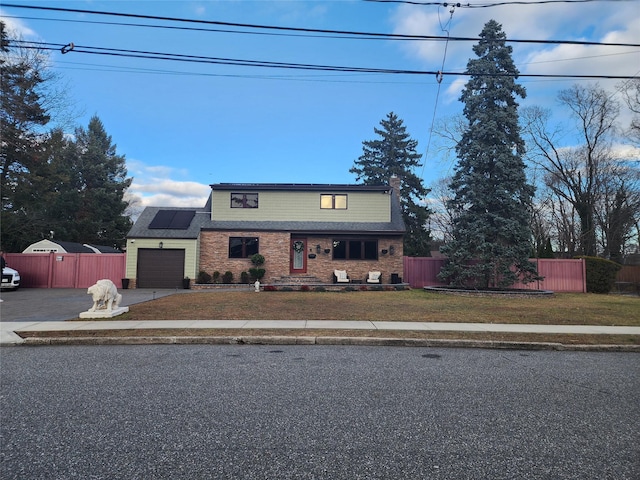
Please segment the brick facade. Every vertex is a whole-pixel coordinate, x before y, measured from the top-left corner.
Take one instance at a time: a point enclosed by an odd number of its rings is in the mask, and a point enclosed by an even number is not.
[[[290,232],[202,231],[200,239],[199,270],[212,274],[217,270],[221,275],[231,270],[235,283],[240,282],[241,272],[246,271],[253,267],[249,259],[228,258],[229,237],[259,237],[259,252],[266,258],[263,267],[266,271],[263,283],[272,283],[290,274]],[[331,251],[325,254],[325,249],[331,249],[333,237],[323,236],[307,236],[307,268],[306,275],[316,277],[322,282],[331,283],[334,269],[346,270],[352,280],[365,280],[369,271],[382,271],[382,283],[391,283],[391,273],[403,276],[403,248],[401,236],[387,237],[380,238],[378,244],[378,260],[333,260]],[[316,245],[321,246],[320,253],[317,253]],[[388,251],[393,245],[393,255]],[[382,250],[387,250],[383,255]]]

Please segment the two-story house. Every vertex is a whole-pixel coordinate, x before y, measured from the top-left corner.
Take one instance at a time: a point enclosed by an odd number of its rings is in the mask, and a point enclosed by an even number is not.
[[[147,207],[129,232],[127,243],[127,275],[139,288],[174,288],[183,284],[183,278],[196,279],[199,271],[212,272],[232,272],[235,283],[240,281],[241,275],[252,267],[250,257],[257,252],[265,257],[263,283],[295,283],[301,279],[310,283],[332,283],[334,270],[346,270],[351,280],[364,280],[370,271],[382,271],[382,284],[402,277],[404,224],[402,218],[399,195],[400,179],[393,177],[388,185],[272,184],[213,184],[208,202],[203,209]]]

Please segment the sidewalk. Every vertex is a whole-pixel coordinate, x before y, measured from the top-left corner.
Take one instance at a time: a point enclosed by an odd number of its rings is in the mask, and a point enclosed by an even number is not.
[[[29,344],[15,332],[64,331],[128,330],[139,329],[237,329],[245,330],[256,329],[304,329],[361,330],[391,331],[395,330],[472,332],[566,334],[590,335],[597,334],[626,335],[640,335],[640,327],[616,326],[559,325],[506,324],[426,322],[410,322],[306,320],[193,320],[171,321],[167,320],[151,321],[84,321],[0,322],[0,346]],[[631,351],[640,351],[640,346],[631,346],[627,347]],[[368,338],[379,346],[380,339]],[[169,343],[165,340],[158,339],[157,343]],[[147,337],[146,343],[155,343]],[[281,337],[277,343],[283,343]],[[97,339],[91,339],[95,345]],[[118,343],[116,338],[111,343]],[[119,343],[132,343],[123,341]]]

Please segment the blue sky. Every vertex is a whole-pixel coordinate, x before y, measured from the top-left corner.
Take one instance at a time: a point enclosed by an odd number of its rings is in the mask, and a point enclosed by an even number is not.
[[[460,92],[466,78],[446,74],[439,85],[434,75],[401,75],[304,71],[138,59],[57,51],[51,54],[51,67],[63,77],[75,109],[81,112],[74,124],[86,127],[91,116],[98,115],[120,153],[126,156],[129,175],[135,178],[130,192],[142,206],[200,206],[205,203],[210,184],[226,182],[356,183],[349,169],[362,152],[362,141],[376,139],[374,129],[392,110],[403,120],[409,134],[416,140],[425,165],[417,173],[427,185],[452,172],[453,160],[440,147],[439,139],[431,133],[434,123],[461,112]],[[76,13],[19,9],[5,6],[10,4],[54,7],[259,25],[345,31],[445,36],[477,38],[487,20],[496,19],[510,39],[591,41],[607,43],[640,43],[640,1],[606,1],[494,6],[487,9],[359,1],[197,1],[18,1],[6,1],[0,9],[4,20],[26,40],[94,47],[277,62],[407,70],[463,72],[475,42],[407,41],[310,37],[306,36],[249,34],[153,28],[84,22],[115,22],[241,30],[234,28]],[[640,49],[632,47],[593,46],[518,43],[513,45],[513,57],[522,74],[548,74],[639,75]],[[520,78],[529,95],[520,104],[555,108],[557,93],[575,83],[593,83],[587,80]],[[599,80],[600,85],[614,92],[619,80]],[[564,112],[554,109],[557,122],[565,121]],[[491,1],[466,3],[472,5],[496,3]]]

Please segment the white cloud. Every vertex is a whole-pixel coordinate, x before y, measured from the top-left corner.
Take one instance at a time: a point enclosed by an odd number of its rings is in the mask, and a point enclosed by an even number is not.
[[[478,37],[487,21],[494,19],[501,24],[508,39],[563,40],[590,40],[607,43],[637,43],[637,33],[640,29],[640,17],[637,13],[637,2],[616,2],[615,9],[596,2],[592,4],[515,5],[483,9],[455,9],[449,25],[450,14],[447,8],[433,9],[415,5],[403,5],[397,8],[393,17],[394,34],[446,36],[448,31],[451,37]],[[608,47],[572,45],[546,46],[539,44],[512,43],[515,59],[522,73],[535,67],[535,73],[557,73],[636,74],[638,69],[638,50],[631,47]],[[440,70],[445,54],[445,43],[430,41],[400,42],[407,55],[422,61],[427,69]],[[448,43],[444,71],[457,71],[465,68],[467,60],[476,56],[471,49],[475,42],[452,41]],[[630,73],[633,64],[637,70]],[[633,52],[626,55],[619,55],[623,52]],[[521,60],[526,65],[520,68]]]
[[[629,161],[640,162],[640,148],[635,146],[623,144],[615,144],[612,149],[614,157],[622,159]]]
[[[200,207],[204,206],[210,193],[210,186],[202,183],[186,180],[175,180],[186,175],[186,171],[160,165],[150,166],[138,161],[133,160],[126,163],[129,173],[134,179],[128,193],[135,199],[137,204],[143,207],[149,206]]]
[[[5,24],[10,37],[12,36],[23,37],[33,37],[37,34],[31,29],[26,26],[20,19],[8,17],[1,9],[0,11],[0,18]]]
[[[586,4],[513,5],[482,9],[456,8],[451,16],[450,7],[437,9],[418,5],[402,5],[396,8],[391,19],[396,34],[441,36],[462,37],[477,38],[486,23],[492,18],[500,23],[508,39],[592,41],[606,43],[638,43],[637,33],[640,29],[640,17],[637,13],[638,2],[616,2],[615,9],[598,1]],[[562,44],[508,43],[513,49],[513,58],[521,74],[631,76],[640,74],[640,54],[637,48]],[[456,41],[396,42],[407,57],[419,62],[424,69],[449,72],[464,71],[468,60],[476,57],[471,48],[478,42]],[[566,78],[561,79],[520,77],[520,82],[527,90],[527,99],[520,104],[535,104],[554,109],[558,92],[576,83],[597,83],[608,91],[614,92],[621,80]],[[442,87],[446,89],[441,97],[442,105],[455,105],[469,77],[445,75]],[[622,124],[629,124],[629,113],[623,108],[620,120]]]

